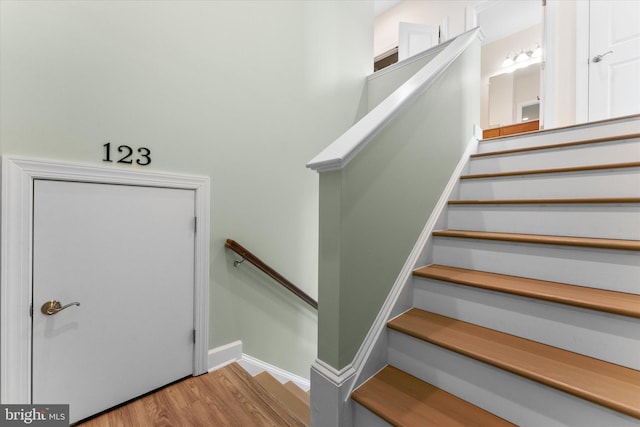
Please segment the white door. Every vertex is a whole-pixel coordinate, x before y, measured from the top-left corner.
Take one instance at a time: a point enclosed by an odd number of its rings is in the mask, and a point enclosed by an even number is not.
[[[193,373],[194,287],[194,220],[195,192],[191,190],[44,180],[34,180],[33,244],[33,306],[32,399],[34,403],[70,404],[71,422],[82,419]],[[51,300],[59,301],[62,307],[78,302],[54,314],[43,314],[41,306]]]
[[[589,8],[590,31],[589,40],[589,121],[594,121],[640,113],[640,1],[635,0],[619,1],[605,0],[591,0]]]
[[[401,61],[439,44],[439,33],[440,29],[438,25],[431,25],[400,22],[399,27],[398,61]]]

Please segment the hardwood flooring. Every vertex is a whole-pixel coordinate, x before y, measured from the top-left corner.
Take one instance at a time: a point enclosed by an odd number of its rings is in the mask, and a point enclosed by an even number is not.
[[[190,377],[80,423],[75,426],[88,427],[201,427],[229,426],[240,427],[276,426],[280,427],[293,426],[303,426],[301,422],[292,416],[241,367],[234,363],[216,371],[196,377]]]

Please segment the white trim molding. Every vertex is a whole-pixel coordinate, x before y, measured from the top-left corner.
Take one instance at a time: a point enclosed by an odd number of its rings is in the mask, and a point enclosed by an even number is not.
[[[465,50],[480,34],[479,28],[475,28],[453,39],[449,45],[432,60],[379,104],[359,121],[309,162],[306,166],[320,173],[339,170],[343,168],[390,122],[437,79]]]
[[[399,69],[409,66],[414,63],[428,57],[438,54],[448,46],[452,42],[449,40],[428,49],[403,60],[390,65],[382,69],[371,74],[367,77],[367,81],[375,80],[375,79],[384,75],[398,70]]]
[[[579,0],[576,4],[576,106],[576,123],[584,123],[589,121],[589,68],[590,60],[589,55],[590,23],[590,2],[585,1],[581,2]]]
[[[325,377],[330,380],[337,385],[342,385],[346,383],[356,372],[352,364],[350,364],[339,370],[333,367],[320,359],[316,359],[314,363],[313,368],[314,369]]]
[[[339,370],[318,359],[314,363],[311,370],[311,382],[313,390],[311,398],[312,415],[312,426],[319,427],[351,426],[353,413],[350,397],[354,389],[376,373],[388,363],[386,348],[388,344],[386,330],[387,322],[410,307],[414,268],[429,263],[432,232],[438,227],[444,227],[443,221],[446,217],[447,202],[452,198],[458,187],[459,179],[467,166],[470,155],[478,151],[477,135],[481,135],[482,129],[477,125],[473,125],[473,135],[470,139],[467,146],[424,227],[375,320],[354,358],[352,363]]]
[[[350,394],[355,377],[355,369],[350,365],[338,370],[327,364],[321,360],[317,359],[312,366],[311,371],[311,384],[312,388],[311,399],[311,425],[314,427],[332,427],[353,426],[353,411],[350,404]]]
[[[234,342],[208,350],[208,373],[224,367],[231,363],[239,361],[242,357],[242,341],[239,340]]]
[[[254,376],[264,371],[266,371],[281,383],[291,381],[304,391],[310,390],[310,381],[297,375],[242,352],[243,348],[242,341],[239,340],[210,350],[208,351],[209,368],[209,372],[212,372],[237,361],[250,375]]]
[[[558,2],[549,0],[545,2],[543,9],[543,32],[542,43],[543,47],[542,51],[543,57],[541,65],[542,74],[541,75],[542,95],[540,109],[540,129],[547,129],[555,128],[557,124],[557,75],[558,49],[557,44],[558,22]]]
[[[33,183],[35,179],[46,179],[185,189],[195,190],[195,212],[198,222],[195,240],[194,319],[195,338],[193,376],[207,372],[208,331],[209,323],[209,251],[210,229],[210,178],[163,173],[134,171],[86,165],[3,156],[1,161],[0,256],[0,403],[31,403],[31,321],[30,312],[32,300],[32,217]]]
[[[305,391],[310,390],[310,381],[302,377],[268,363],[249,355],[242,353],[241,357],[238,361],[239,364],[252,375],[256,375],[261,372],[265,371],[277,379],[280,383],[284,383],[288,381],[292,382]]]

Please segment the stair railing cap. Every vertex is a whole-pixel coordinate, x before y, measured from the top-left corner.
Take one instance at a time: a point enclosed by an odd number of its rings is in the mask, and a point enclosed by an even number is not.
[[[433,83],[447,68],[480,34],[480,28],[477,27],[460,35],[431,61],[427,64],[343,134],[305,165],[309,168],[315,170],[319,173],[340,170],[344,168],[382,129],[414,99]]]

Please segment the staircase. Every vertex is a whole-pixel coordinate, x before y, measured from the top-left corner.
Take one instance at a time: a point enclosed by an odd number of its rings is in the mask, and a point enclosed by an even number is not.
[[[310,396],[309,392],[304,391],[291,381],[286,382],[282,385],[275,377],[264,371],[253,377],[259,384],[278,401],[281,406],[305,426],[310,426]]]
[[[388,322],[388,365],[354,391],[354,425],[365,427],[393,425],[414,426],[638,426],[640,422],[640,249],[640,117],[482,141],[476,154],[472,156],[446,211],[446,229],[433,232],[430,264],[413,271],[413,308]]]

